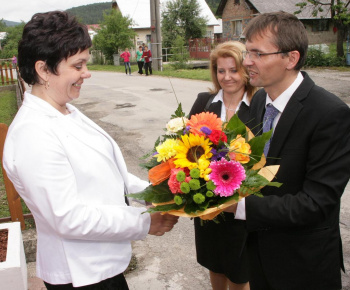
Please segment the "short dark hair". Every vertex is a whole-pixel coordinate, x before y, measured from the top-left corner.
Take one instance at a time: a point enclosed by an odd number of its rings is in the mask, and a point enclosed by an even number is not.
[[[21,76],[28,84],[33,85],[41,82],[35,70],[35,63],[40,60],[45,62],[49,71],[57,75],[57,67],[62,60],[74,55],[79,52],[91,47],[92,43],[86,26],[78,22],[74,16],[70,15],[66,12],[58,11],[35,14],[25,26],[23,31],[22,38],[19,43],[18,50],[18,64]]]
[[[274,37],[274,43],[280,51],[291,51],[295,50],[299,52],[300,58],[294,69],[300,71],[306,60],[308,45],[308,39],[306,30],[304,26],[295,15],[281,11],[278,12],[274,12],[261,14],[249,21],[247,26],[244,31],[244,33],[246,40],[250,41],[257,35],[261,36],[268,31],[272,33]]]

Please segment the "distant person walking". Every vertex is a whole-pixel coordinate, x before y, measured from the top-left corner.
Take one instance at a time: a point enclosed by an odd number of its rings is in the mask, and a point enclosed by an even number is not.
[[[129,70],[129,75],[131,75],[130,57],[131,55],[128,48],[125,48],[125,51],[119,56],[124,59],[124,61],[126,76],[128,73],[128,68]]]
[[[152,74],[152,54],[150,50],[148,50],[148,46],[145,46],[145,49],[143,53],[142,58],[144,58],[145,66],[146,76],[148,76],[148,70],[151,76]]]
[[[17,66],[17,59],[15,55],[13,55],[12,60],[13,67],[16,68]]]
[[[138,74],[142,75],[143,74],[143,70],[144,60],[142,57],[143,53],[142,48],[142,46],[139,46],[139,50],[136,52],[136,56],[138,67],[139,71],[138,69]]]

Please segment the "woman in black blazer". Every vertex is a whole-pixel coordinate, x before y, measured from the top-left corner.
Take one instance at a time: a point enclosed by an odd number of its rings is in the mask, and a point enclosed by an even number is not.
[[[204,222],[202,226],[200,219],[196,218],[194,223],[195,227],[195,234],[197,257],[198,262],[209,270],[212,287],[216,290],[227,289],[228,285],[230,290],[237,289],[249,289],[247,257],[245,243],[246,233],[243,221],[235,220],[233,214],[224,212],[224,216],[219,216],[219,224],[212,221]],[[240,119],[249,126],[249,108],[250,100],[257,89],[249,84],[249,77],[246,70],[242,65],[242,51],[245,51],[245,45],[236,41],[229,41],[219,45],[212,52],[210,56],[210,66],[211,76],[214,87],[210,92],[199,93],[197,98],[190,112],[190,116],[206,111],[212,112],[218,115],[224,122],[229,120],[236,112]]]

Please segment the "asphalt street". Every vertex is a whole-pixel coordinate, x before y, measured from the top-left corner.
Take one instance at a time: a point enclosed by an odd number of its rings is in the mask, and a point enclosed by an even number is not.
[[[140,157],[150,150],[158,136],[164,134],[162,130],[177,106],[177,99],[182,104],[184,112],[188,113],[198,93],[205,91],[211,86],[211,82],[152,76],[140,76],[135,73],[131,76],[120,73],[106,72],[92,72],[92,77],[84,82],[81,92],[80,98],[71,103],[78,108],[102,127],[117,141],[123,153],[130,172],[147,180],[147,172],[139,167]],[[180,218],[178,223],[172,231],[161,237],[149,236],[144,240],[133,242],[133,252],[137,261],[136,268],[125,276],[131,290],[180,290],[211,289],[208,272],[196,263],[193,226],[193,221],[187,218]],[[317,84],[334,93],[350,105],[350,72],[336,72],[329,70],[309,70],[309,74]],[[342,276],[344,289],[350,289],[350,186],[349,183],[342,199],[341,214],[340,220],[343,243],[346,273]]]

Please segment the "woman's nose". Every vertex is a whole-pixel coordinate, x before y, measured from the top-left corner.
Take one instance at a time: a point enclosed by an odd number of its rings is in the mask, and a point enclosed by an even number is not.
[[[90,71],[86,68],[87,69],[83,72],[82,77],[82,78],[86,79],[91,77],[91,75]]]
[[[226,79],[230,79],[231,77],[231,76],[230,72],[226,72],[224,78]]]

